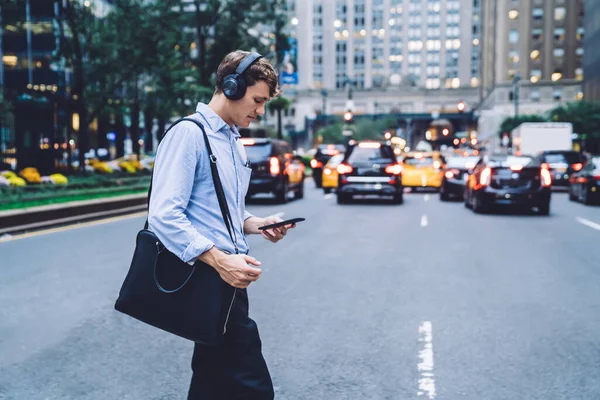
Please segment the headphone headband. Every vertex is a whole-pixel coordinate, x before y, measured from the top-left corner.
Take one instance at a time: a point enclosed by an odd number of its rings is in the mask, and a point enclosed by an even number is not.
[[[236,70],[236,74],[241,76],[246,70],[248,68],[255,62],[263,56],[258,53],[254,52],[252,52],[252,53],[245,57],[239,65]]]

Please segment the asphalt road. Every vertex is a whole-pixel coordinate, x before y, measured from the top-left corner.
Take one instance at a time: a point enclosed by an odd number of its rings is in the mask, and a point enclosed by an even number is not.
[[[309,184],[305,199],[280,206],[262,198],[247,206],[256,216],[284,212],[286,217],[306,217],[284,241],[274,245],[258,237],[251,237],[252,254],[264,263],[262,278],[250,288],[251,316],[257,321],[279,400],[450,399],[600,399],[600,208],[570,203],[564,193],[553,195],[551,217],[508,213],[478,216],[458,203],[440,203],[437,194],[406,193],[404,205],[364,202],[341,206]],[[0,242],[0,398],[21,400],[88,399],[184,399],[190,378],[191,344],[114,312],[113,305],[129,264],[136,232],[143,226],[143,217],[139,216]]]

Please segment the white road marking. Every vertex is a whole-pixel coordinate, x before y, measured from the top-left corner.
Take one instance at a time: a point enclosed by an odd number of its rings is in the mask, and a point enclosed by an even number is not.
[[[427,215],[422,215],[420,223],[421,228],[422,227],[426,227],[428,224],[428,219]]]
[[[419,351],[419,357],[418,370],[420,374],[417,396],[425,396],[429,399],[435,399],[436,395],[434,368],[434,363],[432,337],[432,323],[429,321],[425,321],[420,324],[418,331],[419,333],[419,342],[423,342],[423,349]]]
[[[576,220],[580,223],[596,230],[599,230],[600,232],[600,224],[598,224],[596,223],[580,217],[577,217]]]
[[[5,235],[0,238],[0,243],[48,234],[76,229],[85,227],[105,224],[113,222],[125,220],[147,215],[146,211],[140,212],[123,216],[113,217],[90,222],[82,223],[60,227],[27,233],[15,235]]]
[[[333,193],[329,193],[325,195],[324,194],[324,198],[327,200],[331,199],[336,195]]]
[[[424,199],[425,201],[429,201],[430,200],[430,196],[429,194],[425,194]]]

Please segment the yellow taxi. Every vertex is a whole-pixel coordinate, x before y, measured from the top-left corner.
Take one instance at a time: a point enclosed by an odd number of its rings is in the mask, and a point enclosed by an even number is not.
[[[338,175],[337,168],[344,159],[344,153],[333,156],[324,167],[323,171],[322,180],[322,187],[325,193],[330,193],[338,187]]]
[[[411,152],[403,156],[402,162],[403,166],[402,183],[404,187],[423,188],[440,188],[442,181],[442,177],[444,161],[440,154],[436,152]]]

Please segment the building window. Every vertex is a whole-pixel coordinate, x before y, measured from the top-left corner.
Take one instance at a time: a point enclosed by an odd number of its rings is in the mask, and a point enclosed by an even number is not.
[[[509,18],[513,20],[517,19],[519,14],[520,13],[516,10],[510,10],[508,14]]]
[[[540,81],[542,75],[542,71],[539,69],[532,69],[531,72],[530,76],[530,80],[532,83],[536,83]]]
[[[518,51],[514,50],[511,50],[509,53],[509,60],[511,63],[515,63],[515,64],[519,62],[519,55]]]
[[[552,75],[552,81],[555,82],[556,82],[562,79],[563,75],[561,71],[559,70],[555,70],[555,71]]]
[[[530,58],[533,60],[540,60],[540,51],[538,50],[533,50],[530,55]]]
[[[579,56],[583,56],[584,54],[584,48],[577,48],[576,51],[576,55]]]
[[[554,11],[554,20],[557,21],[562,21],[565,19],[566,15],[566,8],[564,7],[556,7]]]
[[[578,29],[577,27],[576,36],[577,40],[581,41],[583,40],[585,35],[584,36],[585,29],[583,27],[579,27]]]
[[[562,94],[562,90],[557,88],[553,90],[553,99],[556,101],[560,101],[561,99]]]
[[[555,58],[560,58],[564,57],[565,51],[564,49],[560,48],[555,48],[553,52]]]
[[[565,29],[563,28],[555,28],[554,33],[554,37],[556,41],[563,41],[565,37]]]
[[[539,101],[541,96],[540,95],[540,91],[538,90],[531,90],[530,95],[531,100],[534,102],[538,102]]]
[[[532,15],[533,19],[539,21],[543,20],[544,11],[543,8],[534,8],[532,11]]]
[[[532,29],[532,40],[539,40],[542,38],[543,34],[543,29],[539,28],[534,28],[536,29]]]
[[[575,71],[575,78],[580,81],[583,80],[584,76],[584,73],[583,68],[577,68]]]
[[[509,33],[509,42],[514,44],[519,42],[519,34],[518,30],[512,29]]]

